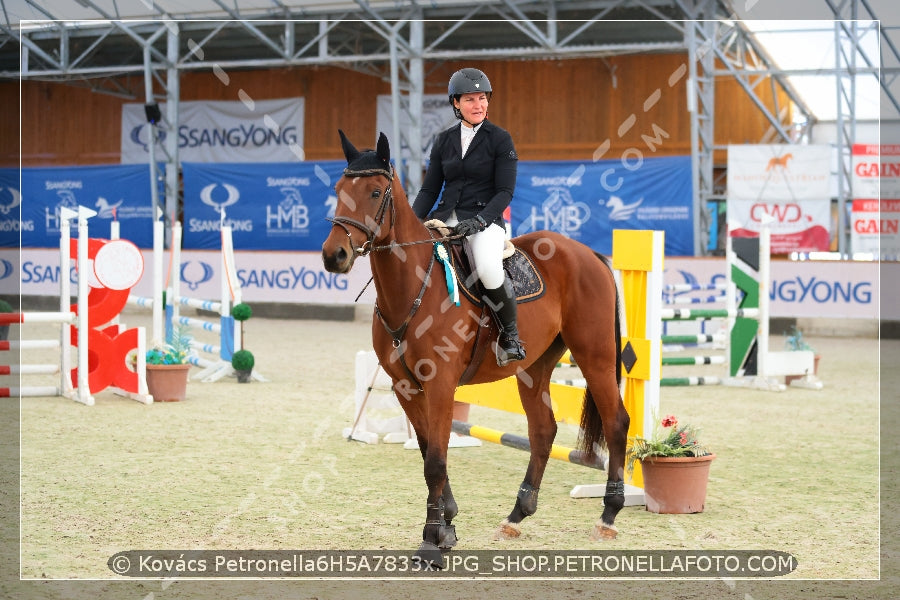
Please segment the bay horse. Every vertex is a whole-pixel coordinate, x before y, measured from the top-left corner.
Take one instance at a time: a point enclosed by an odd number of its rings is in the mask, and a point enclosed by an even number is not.
[[[604,442],[608,452],[608,474],[602,515],[589,534],[593,540],[616,538],[615,517],[624,505],[624,466],[629,418],[620,394],[621,347],[618,291],[609,262],[584,244],[545,230],[516,237],[513,244],[527,253],[547,283],[542,297],[519,305],[519,332],[527,350],[527,360],[499,367],[491,352],[483,353],[481,363],[468,369],[479,329],[486,321],[475,304],[462,294],[459,307],[450,300],[445,269],[433,267],[439,238],[417,218],[391,165],[388,140],[381,132],[375,150],[357,150],[341,130],[339,134],[348,165],[334,187],[338,198],[330,232],[322,246],[323,266],[331,273],[349,273],[357,256],[369,255],[376,295],[372,329],[373,346],[382,367],[392,379],[395,394],[414,429],[424,461],[424,475],[428,490],[423,540],[413,558],[433,564],[458,541],[452,521],[459,511],[447,475],[447,457],[455,390],[465,372],[469,383],[484,383],[515,376],[527,423],[531,457],[512,510],[494,536],[499,539],[518,537],[522,520],[536,512],[538,492],[557,430],[548,390],[553,370],[568,347],[587,380],[578,445],[588,458],[595,457]]]

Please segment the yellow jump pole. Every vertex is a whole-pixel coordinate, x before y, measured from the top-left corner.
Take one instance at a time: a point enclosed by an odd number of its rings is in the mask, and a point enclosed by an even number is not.
[[[662,348],[661,335],[661,321],[664,248],[664,231],[638,230],[613,230],[613,267],[620,272],[625,318],[625,325],[622,339],[624,392],[623,399],[630,417],[629,440],[635,436],[646,437],[653,431],[653,420],[658,411],[659,404]],[[625,482],[636,487],[643,488],[643,480],[639,462],[630,477],[626,470]]]

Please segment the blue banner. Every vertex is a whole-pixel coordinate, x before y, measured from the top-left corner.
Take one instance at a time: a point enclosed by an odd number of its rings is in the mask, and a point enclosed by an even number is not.
[[[612,254],[612,229],[665,230],[665,254],[669,256],[694,256],[691,160],[689,156],[642,158],[638,156],[606,161],[588,162],[583,161],[519,162],[516,189],[512,204],[512,220],[513,236],[537,230],[553,230],[582,242],[601,254]]]
[[[19,179],[19,170],[12,168],[0,168],[0,248],[19,248],[19,233],[21,229],[20,213],[21,199]]]
[[[234,248],[240,250],[286,250],[319,251],[332,226],[325,217],[333,216],[337,200],[333,188],[346,165],[346,161],[320,161],[297,163],[184,163],[184,220],[183,247],[187,249],[216,249],[220,247],[221,210],[224,210],[225,222],[232,227]]]
[[[148,165],[107,165],[103,166],[40,168],[26,168],[21,170],[21,190],[19,190],[19,169],[0,169],[0,246],[54,248],[59,247],[60,221],[60,207],[76,210],[80,205],[98,212],[89,222],[89,236],[106,239],[110,238],[110,224],[114,217],[120,224],[120,237],[130,241],[142,248],[152,248],[152,199]]]

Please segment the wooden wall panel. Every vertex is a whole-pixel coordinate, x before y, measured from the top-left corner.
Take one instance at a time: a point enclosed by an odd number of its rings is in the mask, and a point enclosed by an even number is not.
[[[608,140],[608,148],[601,158],[617,159],[629,150],[645,156],[690,154],[690,123],[685,88],[687,78],[685,53],[609,57],[605,59],[521,60],[426,64],[426,94],[446,94],[448,77],[461,66],[478,66],[487,72],[495,92],[489,111],[490,119],[511,132],[522,160],[592,160],[598,148]],[[302,96],[306,103],[304,148],[307,160],[341,158],[337,129],[342,128],[360,147],[373,145],[376,138],[376,95],[391,93],[388,82],[339,67],[301,67],[263,70],[233,70],[218,76],[211,72],[185,72],[180,80],[183,100],[238,100],[241,89],[254,100]],[[57,83],[27,81],[22,83],[22,163],[26,166],[119,163],[121,103],[142,101],[128,100]],[[767,121],[735,81],[721,77],[716,84],[716,144],[760,142],[769,127]],[[0,99],[4,108],[0,117],[0,164],[9,166],[18,164],[17,123],[18,81],[0,83]],[[132,76],[122,82],[139,99],[143,98],[143,79]],[[759,94],[764,96],[769,88],[761,84]],[[716,161],[724,163],[724,153],[719,152]]]

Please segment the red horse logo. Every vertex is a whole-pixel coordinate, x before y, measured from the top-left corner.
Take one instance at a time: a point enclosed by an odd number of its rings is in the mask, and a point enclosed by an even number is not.
[[[768,172],[769,171],[776,167],[779,167],[783,169],[787,169],[788,161],[793,157],[791,153],[787,153],[780,157],[774,157],[770,159],[765,170]]]

